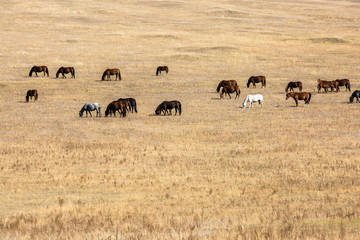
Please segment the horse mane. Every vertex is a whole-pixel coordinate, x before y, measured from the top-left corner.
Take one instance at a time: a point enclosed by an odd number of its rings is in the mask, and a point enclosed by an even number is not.
[[[217,89],[216,89],[219,94],[220,89],[222,86],[223,81],[221,81],[218,85]]]
[[[102,80],[104,80],[106,75],[107,70],[105,70],[102,76]]]
[[[33,70],[34,71],[35,66],[33,66],[30,71],[29,73],[29,77],[33,76],[32,75]]]

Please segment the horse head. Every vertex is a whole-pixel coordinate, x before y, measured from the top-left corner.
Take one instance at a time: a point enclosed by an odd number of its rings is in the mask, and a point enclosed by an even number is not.
[[[291,93],[287,93],[286,96],[286,100],[291,97],[292,94]]]
[[[79,117],[82,117],[83,116],[83,112],[81,111],[79,111]]]

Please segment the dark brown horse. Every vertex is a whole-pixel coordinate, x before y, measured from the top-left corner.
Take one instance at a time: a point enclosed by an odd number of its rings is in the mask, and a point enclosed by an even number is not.
[[[166,75],[167,74],[169,70],[167,66],[161,66],[157,67],[156,75],[158,75],[160,73],[161,75],[161,71],[166,71]]]
[[[155,113],[157,115],[161,115],[161,113],[164,113],[165,116],[168,112],[170,116],[171,114],[172,116],[171,110],[174,109],[175,109],[175,116],[179,110],[179,114],[180,116],[182,111],[181,108],[181,103],[179,101],[175,100],[171,101],[164,101],[156,108]]]
[[[291,97],[295,100],[296,104],[297,107],[298,105],[298,100],[304,100],[305,102],[304,107],[307,103],[309,107],[309,105],[311,98],[311,93],[307,92],[291,92],[286,94],[286,100]]]
[[[224,94],[228,94],[228,95],[230,98],[231,99],[230,93],[234,93],[235,91],[236,95],[235,100],[237,97],[240,98],[240,90],[239,86],[233,86],[225,85],[222,89],[220,96],[222,98],[224,98]]]
[[[121,118],[121,116],[126,117],[126,113],[128,106],[128,101],[124,101],[123,100],[119,101],[114,101],[109,104],[106,109],[105,113],[105,117],[109,116],[108,115],[112,116],[113,113],[116,118],[116,111],[118,111]]]
[[[236,80],[222,80],[218,85],[217,90],[216,88],[217,92],[219,92],[221,87],[223,87],[227,85],[232,86],[236,86],[238,85]]]
[[[37,73],[40,72],[44,72],[44,76],[45,76],[45,72],[49,78],[49,72],[47,66],[33,66],[30,71],[29,73],[29,77],[31,77],[33,72],[35,72],[35,75],[38,76]]]
[[[105,80],[105,76],[107,76],[107,80],[111,80],[110,75],[115,75],[116,77],[116,81],[119,76],[119,80],[121,80],[121,77],[120,70],[116,68],[113,69],[106,69],[103,74],[102,76],[102,80]]]
[[[335,88],[337,93],[340,89],[339,88],[339,83],[335,81],[327,81],[319,79],[318,80],[318,84],[317,89],[318,87],[318,92],[321,92],[321,88],[323,88],[326,94],[328,92],[328,88],[330,88],[333,93],[333,91]]]
[[[129,112],[131,111],[133,113],[134,109],[137,114],[137,109],[136,100],[133,98],[119,98],[118,101],[125,100],[129,102]]]
[[[74,67],[60,67],[56,74],[56,78],[58,78],[60,73],[61,75],[62,73],[63,78],[66,78],[65,74],[71,73],[72,78],[75,78],[75,71]]]
[[[296,82],[289,82],[285,90],[287,94],[289,88],[290,88],[290,92],[293,91],[294,93],[294,88],[299,88],[300,93],[302,90],[302,82],[298,81]]]
[[[247,88],[249,88],[251,83],[252,83],[254,88],[256,88],[256,84],[254,83],[260,83],[262,84],[262,88],[266,87],[266,80],[265,76],[251,76],[248,81],[247,84]]]
[[[26,98],[26,102],[29,102],[29,97],[31,100],[33,96],[34,97],[34,101],[36,101],[38,98],[38,94],[37,90],[33,89],[34,90],[28,90],[27,93]]]
[[[350,80],[348,79],[338,79],[334,81],[338,82],[339,86],[345,86],[346,88],[346,92],[347,90],[351,91],[350,86]]]

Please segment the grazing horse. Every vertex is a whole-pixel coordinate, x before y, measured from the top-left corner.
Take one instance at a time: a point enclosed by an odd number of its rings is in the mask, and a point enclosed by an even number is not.
[[[236,86],[238,85],[236,80],[222,80],[218,85],[217,89],[216,89],[218,93],[220,92],[220,88],[225,86],[227,85],[232,86]]]
[[[296,82],[289,82],[285,90],[287,94],[289,88],[290,88],[290,92],[293,91],[294,93],[294,88],[299,88],[300,93],[302,90],[302,82],[298,81]]]
[[[359,101],[360,95],[360,91],[358,90],[357,90],[353,92],[350,98],[350,103],[353,103],[354,98],[356,98],[358,103]]]
[[[79,116],[81,117],[83,116],[83,112],[86,111],[86,117],[88,117],[88,112],[92,118],[91,110],[92,111],[96,110],[96,117],[101,116],[100,109],[100,104],[98,103],[86,103],[79,112]]]
[[[45,76],[45,72],[49,78],[49,72],[47,66],[33,66],[30,71],[29,73],[29,77],[31,77],[33,72],[35,72],[35,75],[38,77],[37,73],[40,72],[44,72],[44,76]]]
[[[33,96],[34,97],[34,101],[36,101],[38,98],[38,94],[37,90],[33,89],[34,90],[28,90],[27,93],[26,98],[26,102],[29,102],[29,96],[30,98],[31,100]]]
[[[240,90],[239,86],[233,86],[225,85],[222,89],[220,96],[221,98],[225,98],[224,97],[225,92],[230,98],[231,99],[230,93],[234,93],[235,91],[236,95],[235,100],[237,97],[240,98]]]
[[[174,107],[175,109],[175,116],[179,110],[179,115],[181,115],[181,103],[179,101],[175,100],[171,101],[165,101],[163,102],[156,108],[155,113],[157,115],[161,115],[162,111],[163,112],[165,116],[168,112],[170,116],[171,115],[172,115],[171,111]]]
[[[243,108],[247,108],[246,107],[247,102],[251,103],[249,104],[249,108],[252,107],[250,108],[254,107],[252,105],[253,102],[257,102],[259,103],[259,107],[263,107],[263,96],[260,94],[256,94],[258,95],[247,95],[247,96],[244,101],[243,104]]]
[[[60,73],[61,75],[62,73],[63,78],[66,78],[65,74],[71,73],[72,78],[75,78],[75,71],[74,67],[60,67],[56,74],[56,78],[58,78]]]
[[[337,93],[340,89],[339,88],[339,83],[336,81],[327,81],[319,79],[318,80],[318,84],[317,89],[318,87],[318,92],[321,92],[321,88],[323,88],[325,93],[329,92],[328,91],[328,88],[332,89],[330,90],[333,91],[335,87]]]
[[[126,101],[112,101],[107,107],[105,112],[105,116],[106,118],[109,114],[111,117],[113,113],[115,118],[116,116],[115,112],[118,111],[120,115],[121,116],[126,117],[126,113],[128,105],[128,102]]]
[[[102,76],[102,80],[105,80],[105,76],[107,76],[107,80],[111,80],[110,75],[115,75],[116,77],[116,81],[119,76],[119,80],[121,80],[121,77],[120,70],[116,68],[113,69],[106,69],[103,74]]]
[[[307,103],[309,108],[309,104],[311,99],[311,93],[307,92],[291,92],[286,94],[286,100],[291,97],[295,100],[296,104],[297,107],[298,105],[298,100],[304,100],[305,102],[304,107]]]
[[[250,83],[252,83],[254,88],[256,88],[256,84],[254,83],[260,83],[261,81],[262,87],[262,88],[266,87],[266,80],[265,76],[251,76],[248,81],[247,83],[247,87],[248,89],[250,87]]]
[[[334,81],[338,82],[339,86],[345,86],[346,88],[346,92],[347,90],[351,91],[350,86],[350,80],[348,79],[338,79]]]
[[[159,72],[161,75],[161,71],[166,71],[166,73],[167,75],[169,70],[167,66],[160,66],[158,67],[157,68],[156,74],[158,77]]]
[[[137,114],[137,111],[136,100],[133,98],[128,98],[122,99],[124,98],[119,98],[118,101],[125,100],[129,102],[129,112],[130,110],[133,114],[134,109]]]

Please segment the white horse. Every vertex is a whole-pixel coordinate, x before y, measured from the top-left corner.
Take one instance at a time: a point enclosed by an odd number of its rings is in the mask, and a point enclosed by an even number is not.
[[[83,116],[83,112],[86,111],[86,117],[88,117],[88,112],[92,118],[91,110],[92,111],[96,110],[97,114],[96,112],[96,117],[101,116],[100,113],[100,104],[98,103],[86,103],[79,112],[79,116],[81,117]]]
[[[243,104],[243,108],[247,108],[246,107],[247,102],[251,103],[249,104],[249,108],[251,107],[252,109],[252,102],[258,102],[259,104],[259,108],[261,103],[261,107],[263,107],[263,96],[260,94],[256,94],[258,95],[247,95],[247,96],[244,101]]]

